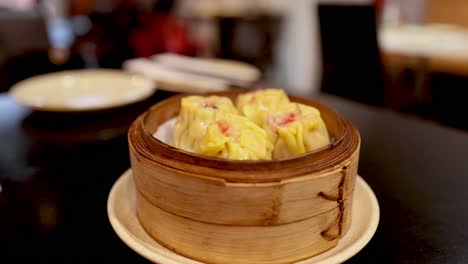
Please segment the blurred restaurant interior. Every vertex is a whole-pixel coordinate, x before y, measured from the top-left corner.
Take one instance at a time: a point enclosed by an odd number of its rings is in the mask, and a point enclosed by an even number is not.
[[[114,0],[47,1],[20,0],[4,2],[1,12],[0,35],[1,54],[0,91],[6,91],[19,81],[35,75],[64,70],[88,68],[121,68],[124,60],[167,52],[200,57],[216,57],[248,62],[262,70],[262,82],[285,88],[296,94],[312,94],[318,90],[352,99],[363,103],[387,107],[449,126],[465,129],[467,124],[463,106],[468,65],[463,56],[467,22],[464,13],[466,5],[463,1],[452,0],[449,5],[437,0],[394,1],[318,1],[316,11],[310,11],[314,1],[297,1],[292,5],[285,1],[268,0],[254,1],[200,0],[196,1]]]
[[[110,188],[119,175],[129,167],[126,133],[134,119],[153,104],[177,92],[180,84],[166,84],[163,79],[158,83],[158,68],[151,69],[140,58],[164,59],[164,55],[176,54],[191,58],[213,58],[247,63],[259,70],[260,77],[238,85],[250,88],[274,87],[283,88],[290,94],[320,98],[357,124],[364,142],[361,153],[360,173],[375,191],[381,204],[382,220],[375,239],[357,259],[351,259],[350,263],[463,263],[468,259],[467,247],[458,249],[458,259],[448,256],[453,248],[438,248],[452,234],[445,229],[429,235],[410,235],[422,231],[424,227],[416,218],[425,218],[426,210],[410,207],[421,202],[415,198],[409,202],[399,201],[387,188],[397,188],[397,183],[366,175],[379,171],[389,177],[399,173],[420,173],[423,166],[439,162],[437,152],[457,163],[459,175],[468,176],[463,159],[467,144],[468,116],[465,106],[468,95],[468,0],[255,0],[0,0],[0,263],[21,263],[31,257],[41,263],[146,263],[144,259],[126,247],[115,235],[107,222],[105,203]],[[79,69],[110,69],[140,73],[156,83],[156,92],[147,100],[110,110],[81,113],[59,113],[30,109],[10,98],[11,89],[26,79],[50,73]],[[418,149],[428,150],[431,154],[421,154],[420,161],[399,166],[395,164],[407,157],[418,157]],[[421,141],[405,142],[405,128],[421,136]],[[445,150],[433,141],[445,138],[457,146]],[[427,182],[421,195],[426,195],[436,189],[440,180],[434,180],[430,188]],[[401,206],[407,209],[406,214],[415,217],[391,216]],[[457,238],[466,246],[466,228],[457,227],[464,238]],[[426,129],[425,125],[447,131],[448,135]],[[413,239],[403,243],[398,242],[397,234]],[[431,167],[421,171],[428,174],[441,172]],[[400,234],[396,225],[411,225]],[[461,202],[465,197],[462,190],[456,194]],[[378,258],[388,250],[388,261]],[[405,145],[409,150],[400,152],[395,148]],[[439,232],[448,232],[447,238],[438,237]],[[190,84],[179,91],[191,92]],[[110,250],[98,249],[101,244],[106,244]],[[369,116],[353,108],[369,111]],[[452,169],[448,160],[445,169]]]

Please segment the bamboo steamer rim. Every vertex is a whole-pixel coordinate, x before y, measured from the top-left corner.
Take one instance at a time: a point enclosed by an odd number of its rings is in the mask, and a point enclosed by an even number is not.
[[[302,97],[293,96],[289,95],[291,101],[316,107],[320,112],[329,132],[331,139],[331,144],[319,149],[299,155],[281,159],[256,161],[248,160],[232,160],[205,156],[175,148],[157,139],[153,135],[161,124],[178,115],[180,106],[180,100],[188,94],[181,94],[169,98],[157,103],[135,120],[129,130],[128,136],[129,146],[138,159],[143,159],[147,162],[175,171],[197,177],[212,177],[226,182],[243,183],[255,183],[278,182],[299,176],[315,174],[320,177],[324,172],[333,170],[342,165],[341,163],[346,160],[359,148],[360,136],[356,128],[348,121],[343,118],[330,108],[316,101]],[[207,96],[211,95],[224,96],[234,99],[242,92],[236,91],[203,94]]]

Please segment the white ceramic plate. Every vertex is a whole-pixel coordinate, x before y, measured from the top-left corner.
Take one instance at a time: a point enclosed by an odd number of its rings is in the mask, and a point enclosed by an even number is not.
[[[189,93],[202,93],[223,91],[231,89],[228,81],[210,76],[203,76],[188,72],[184,72],[164,66],[149,59],[145,58],[138,58],[125,61],[122,68],[127,72],[140,75],[153,80],[157,84],[159,89],[172,92]]]
[[[102,70],[82,70],[66,71],[42,75],[30,78],[20,82],[13,86],[11,90],[11,94],[15,100],[24,105],[33,109],[42,111],[63,112],[93,111],[107,109],[126,105],[143,100],[151,96],[155,92],[154,82],[143,77],[127,73],[117,70]]]
[[[137,218],[135,204],[135,188],[131,170],[128,170],[119,178],[112,188],[109,195],[107,207],[109,220],[117,235],[132,249],[152,262],[164,264],[195,264],[200,262],[181,256],[159,244],[146,233]],[[340,241],[337,246],[321,254],[305,260],[298,262],[298,264],[315,264],[319,263],[324,264],[342,263],[360,251],[370,240],[374,234],[377,228],[379,220],[379,206],[376,198],[372,190],[362,178],[358,176],[354,193],[352,219],[350,228],[346,235]]]
[[[259,69],[249,64],[237,61],[221,59],[203,58],[197,58],[168,53],[165,53],[152,56],[153,60],[163,65],[183,71],[208,76],[215,76],[232,81],[236,83],[251,83],[258,80],[261,76]]]

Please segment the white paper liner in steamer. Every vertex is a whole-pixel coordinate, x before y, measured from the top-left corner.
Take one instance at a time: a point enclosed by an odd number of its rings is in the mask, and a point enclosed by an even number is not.
[[[173,129],[177,120],[177,118],[173,118],[166,121],[161,125],[159,126],[157,130],[153,135],[153,137],[167,144],[171,145],[170,143],[172,139],[172,137]]]

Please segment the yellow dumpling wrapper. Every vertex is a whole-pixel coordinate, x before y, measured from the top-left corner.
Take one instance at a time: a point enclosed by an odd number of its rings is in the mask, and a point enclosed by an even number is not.
[[[269,160],[272,156],[273,145],[269,140],[265,131],[247,118],[239,115],[228,114],[218,115],[218,120],[208,126],[205,136],[198,141],[195,146],[195,152],[199,154],[216,157],[239,160]]]
[[[276,159],[296,155],[315,150],[330,144],[330,141],[327,129],[320,115],[320,112],[315,108],[301,104],[295,103],[289,103],[281,107],[276,111],[268,116],[263,125],[270,140],[274,144],[274,148],[272,157]]]
[[[290,101],[287,95],[283,90],[279,89],[265,89],[243,94],[238,96],[236,103],[236,106],[240,114],[246,117],[255,123],[260,126],[264,123],[265,118],[271,113],[271,111],[278,108],[282,105],[289,103]]]
[[[206,132],[208,126],[217,120],[217,116],[224,113],[233,114],[237,114],[237,111],[230,99],[226,97],[212,96],[207,97],[197,96],[189,96],[181,99],[180,113],[174,126],[173,132],[173,136],[171,144],[175,147],[188,151],[194,152],[195,143],[201,138],[205,136]]]

